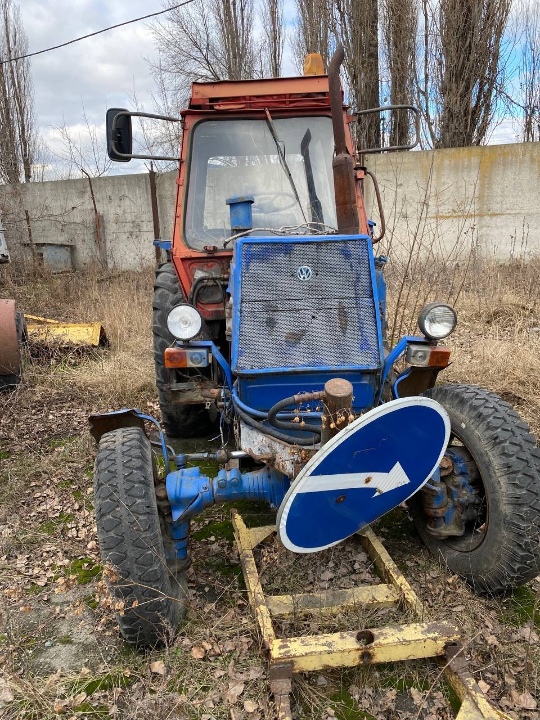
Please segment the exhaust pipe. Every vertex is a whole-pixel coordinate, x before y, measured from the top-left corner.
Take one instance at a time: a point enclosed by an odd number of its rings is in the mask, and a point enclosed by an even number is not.
[[[334,138],[336,154],[332,163],[333,171],[338,233],[347,235],[359,233],[359,218],[356,200],[356,191],[354,173],[354,160],[347,148],[343,112],[343,106],[339,70],[344,58],[344,51],[343,46],[339,44],[329,64],[328,76]]]

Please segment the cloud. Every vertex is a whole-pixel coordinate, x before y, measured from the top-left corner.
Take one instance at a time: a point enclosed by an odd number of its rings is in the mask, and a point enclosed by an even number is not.
[[[50,128],[63,126],[72,127],[81,122],[83,107],[90,123],[101,126],[107,106],[130,106],[130,97],[135,91],[140,101],[150,105],[150,95],[154,84],[146,58],[153,58],[157,55],[148,22],[140,22],[83,40],[75,44],[32,58],[31,63],[37,121],[42,133],[50,135]],[[37,51],[126,20],[162,9],[159,0],[133,0],[129,3],[112,3],[101,0],[19,0],[22,20],[29,42],[29,51]]]

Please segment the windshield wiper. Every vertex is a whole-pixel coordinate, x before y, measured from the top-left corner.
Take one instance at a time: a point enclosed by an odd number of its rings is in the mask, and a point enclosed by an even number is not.
[[[277,150],[280,162],[286,174],[298,205],[302,213],[306,225],[308,221],[303,209],[296,186],[286,160],[285,154],[283,150],[270,113],[267,107],[265,109],[266,119]]]
[[[311,210],[311,222],[324,224],[324,219],[322,205],[317,195],[315,185],[309,150],[309,147],[312,137],[309,127],[302,139],[300,149],[304,162],[306,178]]]

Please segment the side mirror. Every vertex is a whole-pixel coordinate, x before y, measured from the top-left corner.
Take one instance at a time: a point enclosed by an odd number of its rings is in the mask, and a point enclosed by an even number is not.
[[[115,108],[107,109],[106,118],[107,148],[108,155],[111,160],[118,162],[129,162],[132,154],[132,131],[131,114],[125,109]]]

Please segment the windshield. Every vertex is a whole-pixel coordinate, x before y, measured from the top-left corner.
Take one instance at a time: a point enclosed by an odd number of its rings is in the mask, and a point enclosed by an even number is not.
[[[315,222],[335,227],[336,222],[332,167],[334,145],[331,119],[324,117],[302,117],[298,118],[263,120],[239,119],[200,122],[193,129],[191,156],[184,231],[187,245],[200,250],[206,245],[221,245],[231,234],[229,207],[225,201],[232,196],[253,195],[253,228],[275,229]]]

